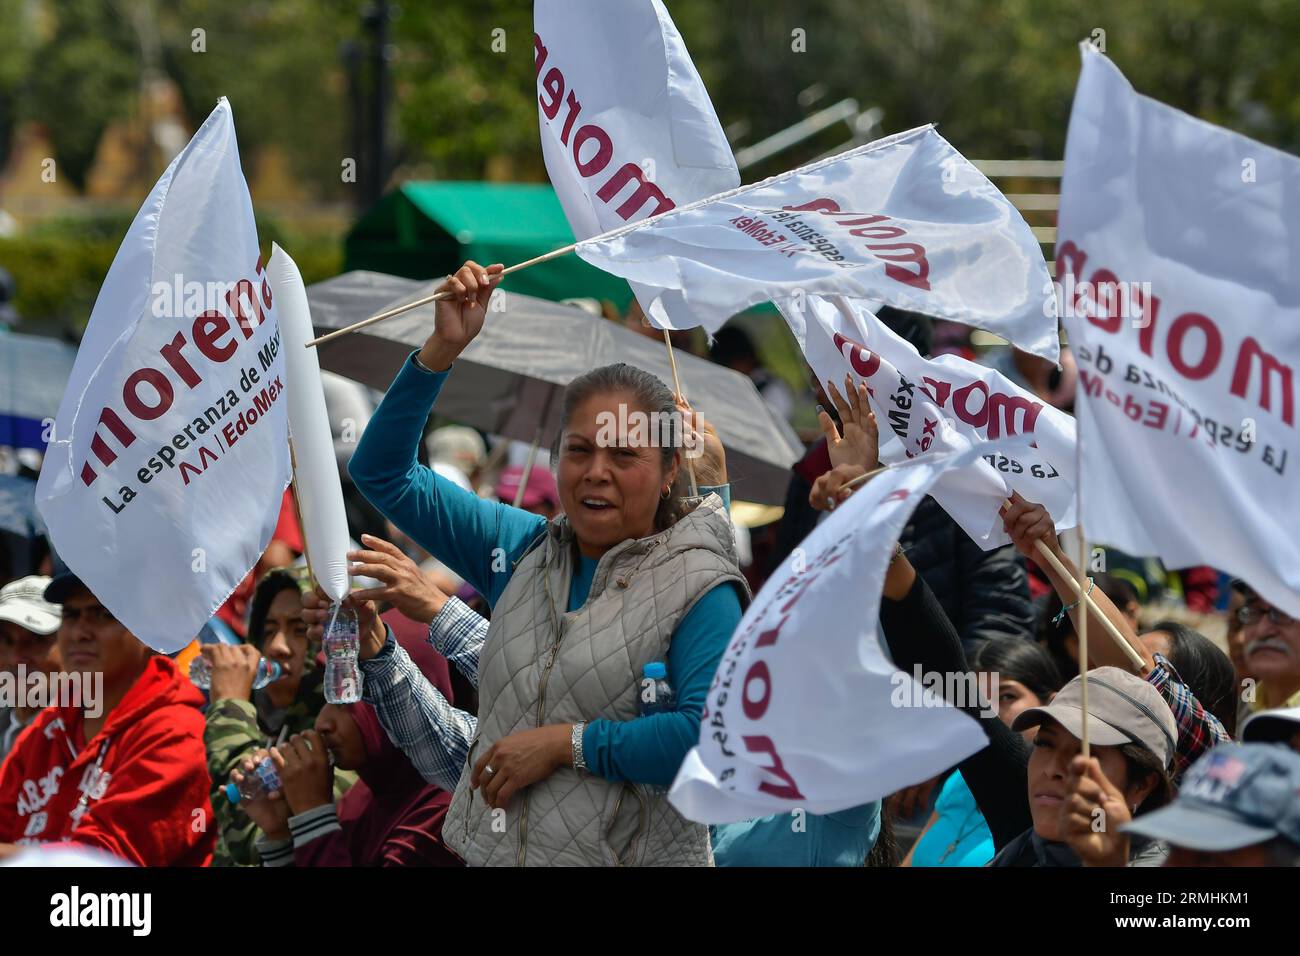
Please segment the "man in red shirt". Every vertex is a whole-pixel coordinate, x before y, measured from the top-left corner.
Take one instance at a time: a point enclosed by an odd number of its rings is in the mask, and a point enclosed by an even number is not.
[[[125,628],[71,571],[61,567],[44,593],[47,601],[62,605],[63,614],[57,642],[64,672],[52,681],[53,706],[46,707],[22,733],[0,770],[0,858],[30,844],[71,844],[95,848],[137,865],[206,865],[211,859],[215,838],[203,739],[203,697],[168,657],[156,654]]]

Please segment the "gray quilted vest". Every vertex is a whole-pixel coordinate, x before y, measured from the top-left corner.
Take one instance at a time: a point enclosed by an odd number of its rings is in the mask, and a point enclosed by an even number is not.
[[[685,820],[660,793],[645,785],[611,781],[564,766],[514,796],[504,812],[491,810],[468,784],[473,764],[495,741],[522,729],[601,718],[624,722],[639,717],[641,671],[646,663],[665,660],[671,637],[683,617],[708,590],[725,581],[738,582],[747,603],[749,591],[737,568],[732,527],[720,498],[711,494],[664,533],[620,543],[600,558],[586,603],[574,612],[565,612],[574,562],[573,532],[566,518],[557,518],[520,562],[495,608],[479,661],[479,717],[475,734],[443,828],[445,842],[471,866],[712,865],[708,827]]]

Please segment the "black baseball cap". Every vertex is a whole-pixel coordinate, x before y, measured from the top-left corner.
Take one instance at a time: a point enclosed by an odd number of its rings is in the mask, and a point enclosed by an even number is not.
[[[81,580],[66,564],[57,553],[51,552],[53,571],[51,579],[44,592],[44,600],[53,604],[62,604],[77,590],[86,586]]]

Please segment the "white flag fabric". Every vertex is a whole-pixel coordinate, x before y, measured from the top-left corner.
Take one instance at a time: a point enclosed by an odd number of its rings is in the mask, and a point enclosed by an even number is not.
[[[945,469],[930,492],[969,536],[987,550],[1010,543],[997,511],[1013,490],[1049,509],[1060,532],[1076,525],[1076,449],[1074,418],[1037,399],[995,370],[950,354],[927,360],[912,345],[889,329],[859,301],[839,296],[808,296],[776,302],[820,382],[833,381],[843,395],[845,373],[867,384],[879,430],[881,463],[893,465],[916,456],[999,440],[1012,442],[1008,449],[991,445],[986,455],[963,470]],[[1025,445],[1017,436],[1028,436],[1033,445]]]
[[[58,414],[38,484],[37,501],[58,554],[118,619],[152,648],[168,654],[186,646],[256,563],[274,532],[284,490],[290,479],[282,358],[270,287],[261,264],[251,201],[241,169],[231,107],[223,98],[184,150],[170,164],[135,217],[100,290]]]
[[[344,501],[317,350],[306,346],[315,337],[305,286],[295,261],[275,243],[266,269],[274,296],[284,350],[287,413],[296,467],[296,489],[307,555],[313,577],[333,602],[341,602],[350,589],[347,553],[351,548]]]
[[[668,799],[688,819],[709,823],[728,823],[798,809],[821,815],[856,806],[934,776],[984,747],[988,740],[977,722],[937,696],[928,676],[922,684],[896,669],[883,651],[877,619],[885,575],[898,536],[915,507],[944,469],[966,465],[987,450],[977,445],[951,455],[927,455],[881,474],[856,492],[813,531],[768,580],[744,616],[722,658],[705,703],[699,743],[686,755]]]
[[[534,0],[535,60],[542,150],[547,171],[576,238],[584,239],[739,186],[740,180],[734,157],[707,93],[683,41],[661,0]],[[655,293],[631,283],[647,317],[661,328],[688,327],[677,325],[655,301]]]
[[[842,294],[968,324],[1002,336],[1024,350],[1056,361],[1060,350],[1050,278],[1037,241],[1017,210],[984,176],[929,126],[885,138],[750,186],[669,211],[606,236],[579,242],[576,253],[589,263],[652,289],[673,316],[693,314],[692,322],[713,332],[739,311],[764,301],[804,294]]]
[[[1082,521],[1089,538],[1137,555],[1157,555],[1172,569],[1205,564],[1248,580],[1263,595],[1293,615],[1300,614],[1300,497],[1294,469],[1300,464],[1294,372],[1300,353],[1300,159],[1208,124],[1136,93],[1111,61],[1086,46],[1068,134],[1056,256],[1064,316],[1080,370],[1077,404],[1083,453]]]

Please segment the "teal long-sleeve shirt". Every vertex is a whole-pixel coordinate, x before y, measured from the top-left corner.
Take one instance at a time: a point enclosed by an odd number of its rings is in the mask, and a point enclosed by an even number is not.
[[[450,370],[434,373],[419,366],[410,356],[368,424],[348,468],[353,480],[368,500],[405,533],[467,581],[494,606],[505,589],[517,561],[545,529],[545,518],[507,505],[478,498],[418,462],[417,452],[427,417]],[[702,708],[719,661],[742,615],[737,590],[724,583],[708,591],[681,620],[672,636],[665,666],[678,699],[674,711],[619,722],[601,718],[589,720],[583,738],[584,755],[590,771],[611,780],[670,786],[687,751],[698,742]],[[566,610],[576,610],[585,604],[598,562],[580,555],[574,569]]]

